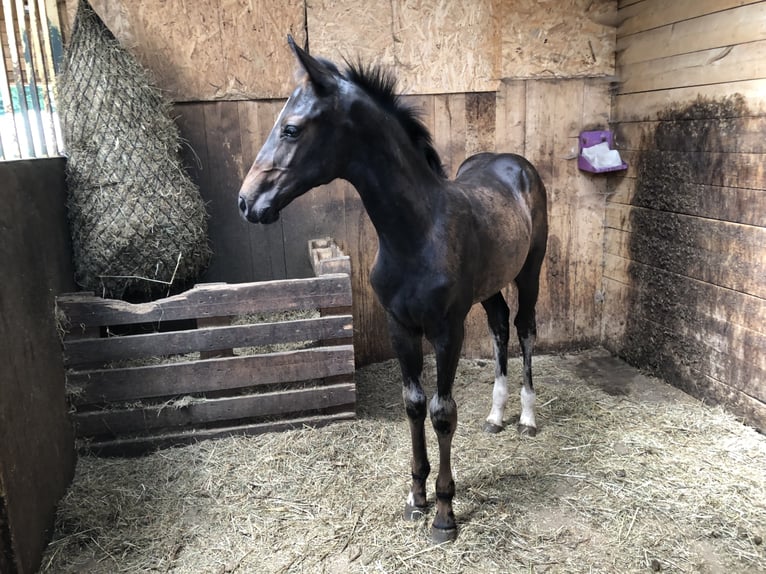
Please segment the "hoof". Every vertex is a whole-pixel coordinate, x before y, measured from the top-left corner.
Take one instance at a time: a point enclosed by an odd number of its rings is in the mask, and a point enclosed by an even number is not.
[[[427,511],[427,507],[420,507],[412,505],[406,502],[403,517],[406,521],[416,521],[421,519],[425,515]]]
[[[445,529],[432,526],[431,529],[431,540],[433,544],[442,544],[448,542],[454,542],[457,538],[457,532],[458,532],[456,527]]]
[[[527,425],[519,424],[517,428],[519,434],[523,436],[527,436],[532,437],[536,436],[537,432],[536,427],[529,426]]]
[[[483,432],[490,434],[496,434],[502,431],[503,427],[490,422],[485,420],[483,427]]]

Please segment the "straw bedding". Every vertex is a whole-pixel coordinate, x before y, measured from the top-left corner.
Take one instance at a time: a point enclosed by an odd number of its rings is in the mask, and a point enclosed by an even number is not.
[[[461,361],[455,391],[461,417],[452,452],[457,490],[455,510],[461,530],[456,543],[432,547],[428,538],[430,518],[412,523],[400,519],[408,486],[409,434],[401,402],[398,365],[392,360],[358,370],[358,420],[323,428],[214,441],[159,452],[139,459],[80,458],[74,483],[60,506],[55,532],[41,572],[175,573],[352,572],[709,572],[766,572],[766,439],[720,410],[704,406],[659,381],[640,374],[598,349],[575,355],[536,357],[539,431],[536,438],[520,438],[511,428],[498,435],[484,435],[479,428],[489,408],[493,367],[489,361]],[[520,361],[511,361],[511,380],[520,380]],[[435,439],[428,429],[432,463],[436,463]],[[433,382],[434,364],[428,360],[425,380]],[[518,412],[518,401],[511,402],[510,413]]]

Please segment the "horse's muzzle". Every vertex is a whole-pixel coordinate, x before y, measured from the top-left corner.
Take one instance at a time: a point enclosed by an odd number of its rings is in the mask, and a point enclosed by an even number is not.
[[[258,202],[249,205],[245,198],[239,195],[238,204],[240,212],[245,219],[252,223],[270,224],[276,222],[279,218],[279,210],[274,208],[270,205],[258,207]]]

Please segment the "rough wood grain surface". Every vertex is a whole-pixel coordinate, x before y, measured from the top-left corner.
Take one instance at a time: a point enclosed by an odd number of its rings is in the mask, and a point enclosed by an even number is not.
[[[766,70],[763,66],[764,36],[762,27],[766,2],[713,1],[664,3],[650,0],[620,5],[617,64],[618,84],[612,114],[616,122],[617,144],[630,166],[624,177],[609,178],[610,197],[605,219],[604,318],[602,341],[638,366],[654,371],[695,396],[723,405],[760,429],[766,420],[766,239],[766,184],[763,130],[766,119]]]

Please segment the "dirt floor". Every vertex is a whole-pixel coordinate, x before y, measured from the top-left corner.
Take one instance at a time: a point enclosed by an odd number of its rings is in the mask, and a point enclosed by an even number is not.
[[[454,506],[460,530],[457,542],[434,547],[429,540],[430,517],[415,523],[401,520],[409,477],[409,435],[401,398],[398,365],[390,360],[357,371],[358,419],[324,428],[206,442],[134,459],[80,458],[74,483],[60,506],[56,530],[43,563],[44,573],[121,573],[160,572],[203,574],[294,572],[603,573],[661,572],[766,573],[766,439],[719,409],[707,407],[662,382],[641,374],[600,349],[577,354],[535,357],[539,433],[535,438],[519,437],[514,429],[518,412],[518,395],[509,404],[507,431],[489,436],[479,430],[491,403],[492,362],[461,360],[455,394],[460,411],[453,456],[457,493]],[[434,367],[431,359],[426,364],[426,387],[433,389]],[[434,433],[427,429],[433,466],[437,462]],[[510,380],[520,380],[520,361],[510,364]]]

